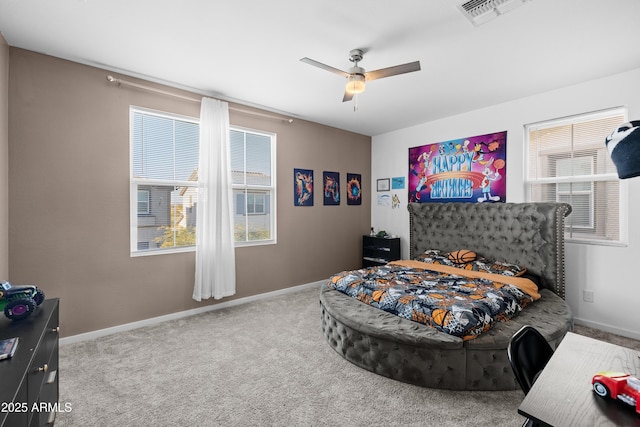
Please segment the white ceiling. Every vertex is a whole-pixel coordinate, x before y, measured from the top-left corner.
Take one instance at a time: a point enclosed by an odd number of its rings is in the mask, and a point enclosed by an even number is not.
[[[372,136],[549,90],[640,67],[640,0],[533,0],[479,27],[474,26],[455,8],[461,0],[317,0],[0,0],[0,30],[10,45],[194,91],[205,94]],[[354,47],[368,50],[360,65],[369,71],[419,60],[423,70],[369,82],[354,113],[354,102],[342,103],[345,80],[339,76],[298,61],[304,56],[346,71],[351,65],[347,56]]]

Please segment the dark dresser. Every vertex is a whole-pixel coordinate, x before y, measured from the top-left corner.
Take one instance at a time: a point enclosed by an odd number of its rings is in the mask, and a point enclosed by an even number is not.
[[[59,391],[58,384],[59,299],[46,299],[31,316],[23,320],[11,321],[0,313],[0,339],[19,337],[18,349],[12,358],[0,361],[0,427],[26,426],[42,426],[53,425],[58,408]]]

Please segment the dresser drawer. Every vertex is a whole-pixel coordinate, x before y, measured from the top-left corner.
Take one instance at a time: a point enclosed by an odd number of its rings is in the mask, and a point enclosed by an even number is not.
[[[58,364],[57,357],[52,360],[52,356],[55,350],[57,356],[58,332],[58,311],[55,310],[42,332],[42,336],[35,352],[28,374],[28,402],[39,402],[40,391],[45,381],[49,376],[50,372],[57,369]]]

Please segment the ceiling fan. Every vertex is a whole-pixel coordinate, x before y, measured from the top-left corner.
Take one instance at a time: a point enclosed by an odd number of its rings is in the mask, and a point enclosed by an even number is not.
[[[337,74],[346,78],[347,82],[343,99],[343,102],[352,100],[354,95],[361,93],[365,90],[365,81],[369,81],[401,74],[418,71],[421,69],[419,61],[404,64],[376,70],[367,73],[364,68],[358,66],[358,64],[363,58],[365,51],[362,49],[355,49],[350,51],[349,60],[355,64],[346,72],[341,70],[327,65],[306,57],[300,59],[300,61]]]

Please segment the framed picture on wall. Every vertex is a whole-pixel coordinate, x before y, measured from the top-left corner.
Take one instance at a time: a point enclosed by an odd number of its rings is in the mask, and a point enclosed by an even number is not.
[[[333,172],[323,171],[323,201],[324,205],[340,205],[340,176],[339,172]]]
[[[392,178],[391,179],[391,185],[392,189],[404,189],[405,187],[405,177],[394,177]]]
[[[361,205],[362,197],[361,179],[361,175],[357,174],[347,173],[347,205]]]
[[[377,182],[377,191],[379,192],[386,191],[390,191],[390,180],[389,178],[385,178],[383,179],[378,179]]]
[[[295,168],[294,171],[294,206],[313,206],[313,170],[301,169]]]

